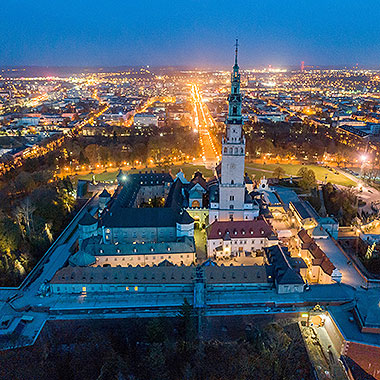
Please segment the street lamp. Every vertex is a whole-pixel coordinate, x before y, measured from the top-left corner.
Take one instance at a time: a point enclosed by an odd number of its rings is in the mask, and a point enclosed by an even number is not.
[[[366,154],[362,154],[360,157],[361,164],[360,171],[360,177],[364,176],[363,175],[363,169],[365,165],[365,164],[368,160],[368,158]]]

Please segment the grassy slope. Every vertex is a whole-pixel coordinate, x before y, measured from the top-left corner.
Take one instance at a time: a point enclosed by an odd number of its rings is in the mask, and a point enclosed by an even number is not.
[[[298,164],[266,164],[248,163],[246,167],[249,174],[258,174],[258,178],[264,175],[268,176],[274,171],[276,167],[281,166],[285,171],[286,175],[291,175],[296,176],[298,171],[304,165]],[[315,165],[305,165],[310,169],[312,169],[315,173],[317,180],[321,181],[325,181],[325,177],[327,174],[327,181],[335,184],[347,186],[354,186],[355,183],[345,176],[339,173],[337,174],[323,167]]]

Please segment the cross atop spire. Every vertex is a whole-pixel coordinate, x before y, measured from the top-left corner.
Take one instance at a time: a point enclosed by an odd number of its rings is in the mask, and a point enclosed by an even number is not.
[[[238,43],[238,39],[236,39],[235,46],[235,64],[237,67],[237,60],[238,52],[238,48],[239,44]]]

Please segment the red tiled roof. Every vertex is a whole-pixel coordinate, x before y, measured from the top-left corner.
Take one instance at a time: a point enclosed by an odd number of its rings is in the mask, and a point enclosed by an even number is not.
[[[324,251],[320,248],[313,238],[309,236],[306,230],[302,229],[298,234],[299,238],[303,241],[302,248],[309,250],[314,259],[313,260],[313,265],[319,265],[326,274],[331,275],[335,267],[326,255]]]
[[[207,234],[209,239],[220,239],[224,237],[228,232],[231,238],[250,238],[269,237],[274,234],[273,229],[265,219],[257,219],[255,220],[233,221],[214,221],[208,228]]]
[[[306,230],[302,229],[298,232],[299,239],[300,238],[305,245],[307,245],[313,242],[313,240],[308,234]]]

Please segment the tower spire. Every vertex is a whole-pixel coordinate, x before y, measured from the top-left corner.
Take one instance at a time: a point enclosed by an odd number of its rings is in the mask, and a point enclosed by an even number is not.
[[[238,48],[239,44],[238,43],[238,39],[236,39],[235,46],[235,66],[239,65],[238,64],[237,62],[238,52]]]

